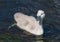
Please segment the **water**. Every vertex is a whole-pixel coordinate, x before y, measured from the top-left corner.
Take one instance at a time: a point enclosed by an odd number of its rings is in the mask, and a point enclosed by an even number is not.
[[[48,38],[53,39],[53,42],[59,42],[60,36],[59,37],[60,33],[60,14],[59,10],[60,12],[59,6],[60,8],[60,1],[58,0],[28,0],[30,1],[26,0],[0,0],[0,34],[3,33],[5,33],[6,32],[8,27],[15,22],[14,18],[13,17],[14,13],[18,12],[22,12],[28,15],[33,15],[35,17],[37,13],[38,10],[40,9],[44,10],[46,15],[43,22],[44,32],[44,36],[43,34],[44,38]],[[17,30],[12,28],[12,30],[11,31],[14,32],[12,33],[19,32],[18,28]],[[13,30],[14,30],[15,31],[13,31]],[[55,40],[57,41],[54,41]]]

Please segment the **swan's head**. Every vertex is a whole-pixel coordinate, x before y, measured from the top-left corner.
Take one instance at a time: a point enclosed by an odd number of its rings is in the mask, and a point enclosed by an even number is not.
[[[45,14],[43,10],[38,10],[37,17],[40,17],[42,20],[45,16]]]
[[[37,23],[40,23],[41,26],[43,19],[45,16],[45,14],[43,10],[38,10],[37,15],[37,19],[35,19],[39,22]]]

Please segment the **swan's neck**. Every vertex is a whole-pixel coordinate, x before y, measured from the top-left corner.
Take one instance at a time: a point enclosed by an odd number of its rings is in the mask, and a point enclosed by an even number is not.
[[[37,22],[38,21],[40,25],[42,25],[43,19],[43,17],[42,19],[39,15],[37,18]]]

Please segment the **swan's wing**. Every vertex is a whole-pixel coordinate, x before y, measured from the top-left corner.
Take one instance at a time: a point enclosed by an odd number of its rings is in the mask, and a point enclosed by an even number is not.
[[[34,17],[25,15],[22,13],[16,13],[14,16],[15,21],[22,27],[28,26],[27,25],[27,24],[36,22],[36,19]]]
[[[14,18],[17,23],[24,24],[24,25],[28,23],[32,23],[37,22],[35,18],[33,16],[29,16],[25,15],[22,13],[16,13],[14,16]]]

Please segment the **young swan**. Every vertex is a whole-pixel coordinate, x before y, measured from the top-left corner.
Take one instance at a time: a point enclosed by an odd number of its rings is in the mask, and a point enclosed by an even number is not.
[[[45,14],[44,14],[44,11],[40,10],[38,11],[38,13],[37,13],[37,19],[35,19],[35,17],[31,16],[24,15],[23,13],[15,13],[14,18],[17,23],[12,25],[12,26],[17,25],[21,29],[25,30],[26,31],[35,35],[42,35],[43,33],[42,23],[40,23],[42,20],[44,18]],[[39,17],[41,17],[39,18]],[[38,19],[38,21],[37,20]],[[39,19],[41,19],[39,20]],[[40,24],[41,24],[41,25]]]

